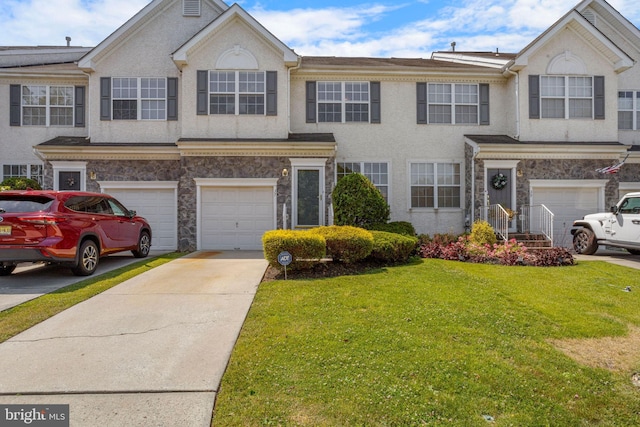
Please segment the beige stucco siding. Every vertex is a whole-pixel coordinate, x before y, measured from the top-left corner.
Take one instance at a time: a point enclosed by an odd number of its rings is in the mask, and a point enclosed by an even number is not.
[[[520,75],[520,82],[521,140],[540,141],[614,141],[618,139],[617,122],[617,97],[618,77],[613,69],[613,65],[604,56],[589,45],[571,29],[566,28],[529,57],[528,63]],[[605,120],[581,119],[529,119],[529,94],[528,79],[529,75],[549,75],[548,67],[551,61],[559,55],[564,55],[567,51],[573,57],[577,57],[586,67],[586,73],[577,75],[593,76],[598,75],[605,77]]]
[[[88,127],[60,126],[9,126],[9,96],[11,84],[33,85],[73,86],[80,85],[84,86],[88,83],[81,79],[61,79],[49,78],[45,79],[39,78],[29,78],[25,79],[0,79],[0,116],[3,120],[3,130],[0,138],[2,149],[0,156],[0,164],[38,164],[42,162],[33,152],[33,147],[41,143],[62,135],[67,136],[88,136]]]
[[[287,114],[288,96],[287,85],[288,73],[283,61],[283,54],[267,42],[256,32],[237,17],[220,28],[188,55],[188,64],[182,71],[182,90],[185,95],[181,98],[182,124],[182,136],[186,138],[287,138],[288,120]],[[196,95],[197,91],[197,70],[216,70],[216,63],[222,54],[234,49],[236,45],[254,57],[258,65],[257,71],[277,71],[277,116],[255,115],[197,115]]]
[[[170,55],[200,30],[217,17],[219,12],[210,7],[206,1],[202,5],[202,15],[198,17],[182,17],[182,2],[173,2],[166,7],[158,9],[153,18],[129,34],[111,48],[99,53],[94,60],[95,70],[91,75],[91,88],[99,92],[101,77],[180,77],[180,72]],[[100,121],[100,97],[98,92],[91,95],[90,110],[92,142],[144,143],[175,142],[181,135],[181,121],[184,113],[179,107],[178,114],[179,121],[125,120]],[[184,95],[179,87],[178,100],[182,104]]]
[[[429,234],[462,231],[467,208],[463,205],[459,208],[410,208],[410,162],[461,163],[461,178],[465,175],[464,154],[464,134],[500,134],[513,132],[513,109],[508,101],[511,88],[505,80],[495,79],[490,82],[490,126],[437,124],[417,124],[416,109],[416,82],[425,80],[424,76],[400,79],[383,78],[379,76],[349,77],[315,75],[310,77],[296,76],[292,79],[292,132],[329,132],[334,134],[337,144],[336,162],[387,162],[389,166],[389,191],[392,220],[412,222],[419,233]],[[306,123],[305,110],[305,80],[324,81],[381,81],[381,123]],[[463,83],[482,83],[487,81],[465,79]],[[443,81],[441,77],[434,81],[457,82],[452,79]],[[464,180],[462,180],[461,194],[464,194]]]

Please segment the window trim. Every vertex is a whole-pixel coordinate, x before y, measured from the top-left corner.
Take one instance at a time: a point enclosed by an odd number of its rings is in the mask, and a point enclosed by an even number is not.
[[[0,179],[0,182],[8,178],[15,177],[22,177],[36,180],[43,188],[44,178],[44,164],[32,163],[16,164],[8,163],[4,163],[0,172],[2,179]],[[8,176],[4,173],[6,166],[11,168],[16,167],[20,168],[24,167],[27,174],[23,175],[20,173],[14,175],[12,171]],[[33,174],[33,167],[39,168],[39,173]]]
[[[640,130],[640,90],[618,90],[618,98],[617,96],[618,104],[618,131],[635,131]],[[620,128],[620,112],[630,112],[632,116],[632,128]],[[622,109],[620,106],[620,93],[631,93],[632,104],[631,109]]]
[[[207,114],[218,116],[230,115],[239,116],[267,116],[267,98],[268,94],[267,85],[267,71],[255,70],[208,70],[207,75],[206,89],[207,99]],[[234,102],[233,106],[234,108],[234,113],[211,113],[211,97],[215,95],[222,95],[233,96]],[[213,73],[233,73],[234,77],[233,84],[233,91],[211,91],[212,77]],[[256,91],[241,90],[241,82],[240,77],[242,73],[257,75],[262,74],[262,92]],[[258,113],[252,113],[242,112],[241,101],[242,96],[246,97],[255,96],[262,96],[262,112]],[[255,84],[260,84],[260,80],[255,80]]]
[[[372,95],[371,82],[367,80],[359,81],[343,81],[316,81],[316,90],[315,105],[316,115],[318,123],[361,123],[372,123]],[[336,104],[340,105],[340,111],[341,121],[329,121],[321,120],[320,107],[321,104]],[[333,99],[331,100],[322,100],[320,96],[321,86],[327,84],[340,84],[340,100]],[[366,105],[367,109],[367,120],[347,120],[347,105]],[[366,93],[367,99],[364,103],[362,99],[356,100],[348,100],[346,96],[346,88],[347,84],[358,84],[362,89],[362,85],[366,85],[366,92],[361,91],[358,93]]]
[[[423,212],[443,210],[450,211],[459,211],[464,209],[465,202],[464,199],[465,195],[464,180],[464,165],[463,161],[429,160],[409,160],[407,164],[407,208],[409,212]],[[433,200],[434,198],[434,206],[416,207],[412,206],[412,189],[414,186],[412,183],[412,164],[430,164],[434,165],[433,175],[434,181],[433,187],[434,191]],[[438,182],[437,178],[438,174],[438,165],[458,165],[459,170],[459,183],[454,186],[459,188],[459,206],[444,206],[442,207],[438,206]],[[451,185],[444,185],[447,187],[454,187]],[[425,187],[423,184],[419,187]]]
[[[595,103],[594,76],[574,75],[540,75],[540,118],[545,119],[554,119],[577,120],[581,119],[586,120],[591,120],[595,119]],[[570,93],[571,87],[571,79],[589,79],[591,84],[590,89],[591,93],[590,96],[580,96]],[[562,100],[564,117],[549,117],[545,116],[545,109],[543,103],[544,99],[549,100]],[[591,113],[589,117],[581,116],[571,116],[571,100],[590,100],[590,111]],[[563,86],[562,84],[563,95],[544,95],[545,88],[544,81],[551,78],[556,79],[562,78]]]
[[[427,90],[426,98],[427,118],[427,124],[443,125],[442,124],[475,126],[480,124],[480,108],[481,104],[480,99],[480,83],[459,83],[427,82],[426,90]],[[476,110],[476,122],[463,122],[457,123],[456,118],[457,114],[456,107],[475,106]],[[450,113],[451,119],[447,122],[431,121],[431,111],[433,106],[442,106],[442,105],[451,107]],[[449,87],[450,102],[436,102],[431,100],[430,97],[438,94],[431,93],[430,88],[434,85],[450,86]],[[457,91],[460,86],[460,88],[469,87],[475,87],[476,91],[475,95],[476,99],[476,103],[463,102],[459,102],[456,100],[458,93]]]
[[[20,84],[20,126],[33,127],[74,127],[76,116],[76,87],[73,85],[61,85],[39,84]],[[24,93],[24,88],[28,88],[31,87],[45,87],[45,104],[25,104]],[[45,112],[45,124],[25,124],[25,108],[43,108]],[[70,110],[71,114],[70,120],[68,124],[51,124],[52,108],[60,108]],[[52,95],[52,88],[61,88],[70,91],[70,103],[61,105],[51,103]]]
[[[110,78],[109,95],[110,119],[116,121],[142,121],[146,122],[161,121],[168,121],[169,87],[169,82],[167,77],[130,77],[118,76]],[[136,119],[114,118],[114,102],[123,100],[136,101]],[[113,91],[117,90],[115,83],[116,79],[136,80],[136,97],[116,97]],[[150,80],[164,81],[164,97],[142,97],[143,88],[142,86],[143,80]],[[164,118],[143,118],[143,107],[144,103],[149,101],[160,101],[164,102]]]
[[[380,161],[375,161],[371,160],[367,161],[353,161],[345,160],[336,162],[336,167],[335,180],[336,184],[340,178],[340,174],[338,173],[338,169],[339,165],[344,164],[359,164],[360,171],[356,173],[361,173],[367,177],[371,182],[371,180],[364,171],[365,167],[365,163],[370,165],[374,164],[378,165],[385,164],[387,168],[386,174],[387,176],[387,183],[383,185],[382,184],[374,185],[376,188],[381,187],[386,187],[386,201],[389,206],[392,199],[391,188],[392,190],[391,181],[391,161],[382,160]]]

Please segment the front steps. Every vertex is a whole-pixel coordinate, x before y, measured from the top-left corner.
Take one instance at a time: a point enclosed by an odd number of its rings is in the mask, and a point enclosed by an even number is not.
[[[543,234],[521,233],[510,233],[508,236],[509,240],[515,239],[518,243],[522,243],[526,247],[530,249],[539,249],[552,248],[552,243]]]

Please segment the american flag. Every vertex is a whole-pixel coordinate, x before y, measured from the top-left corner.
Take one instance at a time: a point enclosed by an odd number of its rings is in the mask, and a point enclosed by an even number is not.
[[[621,162],[614,165],[602,168],[596,169],[596,173],[597,172],[604,174],[616,174],[625,162],[629,155],[627,153],[627,156]]]

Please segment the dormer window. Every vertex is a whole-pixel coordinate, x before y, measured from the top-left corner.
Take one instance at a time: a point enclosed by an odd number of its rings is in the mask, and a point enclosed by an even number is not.
[[[183,16],[193,16],[197,17],[201,15],[201,0],[183,0]]]

